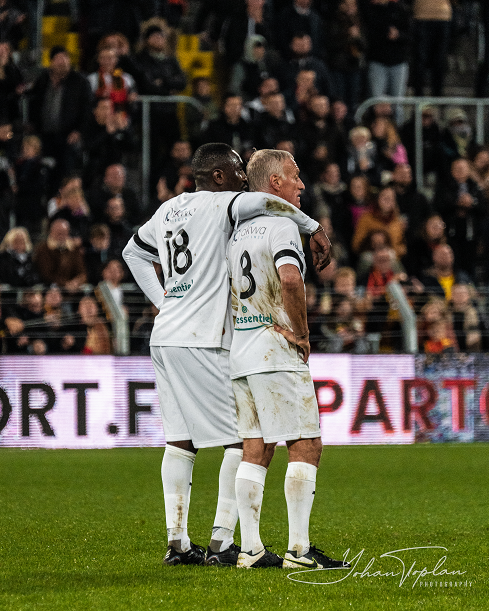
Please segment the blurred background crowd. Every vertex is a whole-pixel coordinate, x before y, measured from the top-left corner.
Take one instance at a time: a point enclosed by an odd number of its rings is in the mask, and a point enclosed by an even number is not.
[[[323,224],[334,246],[334,262],[318,276],[310,264],[306,287],[312,350],[326,352],[401,352],[405,349],[399,307],[387,288],[397,281],[417,317],[419,352],[431,353],[488,351],[487,301],[489,280],[489,149],[475,137],[475,114],[469,104],[436,104],[436,96],[487,97],[489,86],[489,3],[466,0],[49,0],[0,0],[0,349],[3,354],[110,354],[114,352],[114,306],[125,318],[131,335],[126,353],[149,354],[149,337],[156,312],[138,290],[120,255],[130,236],[165,200],[194,188],[190,165],[194,149],[206,142],[228,142],[247,162],[255,148],[278,148],[293,153],[306,188],[301,197],[301,208]],[[387,97],[430,96],[422,107],[422,147],[415,147],[415,119],[409,104],[390,103]],[[147,96],[190,95],[196,103],[153,101],[146,119],[140,102]],[[148,167],[141,165],[145,120],[149,119]],[[385,96],[385,101],[356,112],[365,99]],[[421,151],[423,168],[422,183],[416,183],[414,169]],[[143,197],[141,184],[147,184],[149,197]]]

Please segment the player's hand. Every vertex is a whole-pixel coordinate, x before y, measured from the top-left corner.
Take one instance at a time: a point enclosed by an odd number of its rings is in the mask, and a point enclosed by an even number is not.
[[[297,346],[298,350],[300,353],[304,363],[307,363],[310,355],[310,350],[309,335],[305,338],[298,339],[292,331],[283,328],[277,324],[274,325],[274,330],[279,333],[283,335],[288,342]]]
[[[330,264],[332,257],[332,244],[323,230],[310,237],[310,248],[312,253],[313,263],[318,272],[323,270]]]

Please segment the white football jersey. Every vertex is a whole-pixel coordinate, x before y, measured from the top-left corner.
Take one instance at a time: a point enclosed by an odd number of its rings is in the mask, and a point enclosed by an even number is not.
[[[285,218],[273,218],[262,216],[244,222],[235,230],[229,242],[227,252],[228,265],[232,281],[232,303],[235,322],[233,341],[230,354],[231,379],[256,373],[275,371],[297,371],[308,370],[297,349],[272,327],[276,323],[286,329],[292,330],[283,302],[280,278],[277,270],[282,265],[288,263],[296,265],[304,279],[305,263],[299,232],[295,223]]]
[[[156,318],[150,342],[153,346],[212,347],[230,349],[233,325],[230,303],[229,278],[226,261],[226,247],[235,221],[260,214],[289,214],[304,231],[313,231],[318,224],[283,200],[261,193],[245,193],[200,191],[193,193],[184,193],[162,204],[151,219],[141,227],[126,247],[123,254],[136,280],[146,294],[160,310]],[[164,279],[164,289],[159,285],[155,286],[155,275],[151,264],[148,269],[148,261],[158,261],[162,264]]]

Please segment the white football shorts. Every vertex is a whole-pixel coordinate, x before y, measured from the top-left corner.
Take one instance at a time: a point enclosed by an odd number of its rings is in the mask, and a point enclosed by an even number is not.
[[[289,371],[259,373],[232,380],[236,403],[239,436],[243,438],[258,438],[263,437],[265,443],[320,437],[319,412],[313,382],[309,371],[293,372]]]
[[[151,346],[151,356],[155,372],[159,400],[166,440],[170,442],[190,440],[196,448],[214,447],[242,442],[237,433],[237,422],[235,402],[230,379],[229,364],[229,351],[218,348],[205,348],[162,346]]]

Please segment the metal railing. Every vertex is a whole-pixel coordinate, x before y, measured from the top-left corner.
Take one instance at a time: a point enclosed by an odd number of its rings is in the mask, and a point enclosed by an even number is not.
[[[412,354],[416,354],[418,351],[418,341],[416,321],[416,315],[405,294],[400,284],[396,281],[392,281],[387,286],[387,291],[398,307],[398,310],[402,320],[403,344],[405,353]]]
[[[96,294],[100,297],[108,313],[113,329],[113,342],[114,354],[121,356],[130,354],[130,333],[127,313],[123,307],[115,300],[113,295],[107,282],[104,281],[99,283],[95,290]]]
[[[477,144],[482,145],[484,142],[484,111],[485,107],[489,107],[489,98],[449,97],[391,97],[384,96],[366,99],[358,108],[355,114],[355,119],[356,123],[360,123],[367,109],[379,103],[400,104],[406,106],[413,106],[415,135],[415,176],[417,185],[422,186],[424,173],[423,164],[422,110],[425,105],[435,106],[470,106],[475,107],[475,137]]]

